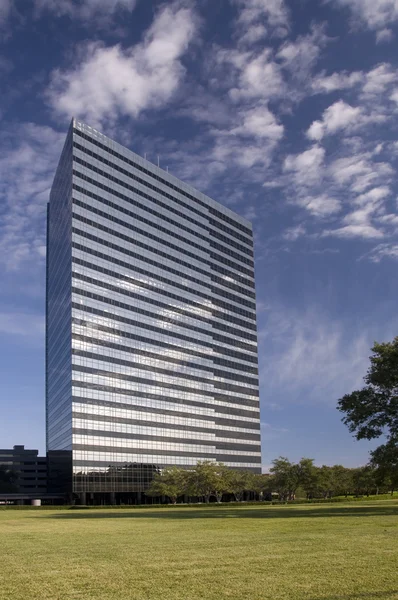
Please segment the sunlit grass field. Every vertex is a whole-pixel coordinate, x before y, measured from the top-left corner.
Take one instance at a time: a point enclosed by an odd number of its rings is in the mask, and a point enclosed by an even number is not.
[[[227,600],[398,600],[398,502],[394,500],[346,505],[277,507],[267,506],[228,506],[77,510],[0,510],[0,600]]]

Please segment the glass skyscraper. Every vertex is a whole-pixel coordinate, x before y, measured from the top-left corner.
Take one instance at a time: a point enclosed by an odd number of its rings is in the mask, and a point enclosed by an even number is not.
[[[97,495],[142,493],[156,471],[172,464],[188,468],[201,460],[220,461],[231,467],[261,472],[258,366],[252,228],[250,222],[83,123],[72,120],[52,188],[48,207],[46,357],[46,427],[48,456],[60,457],[70,473],[65,475],[71,492],[96,499]]]

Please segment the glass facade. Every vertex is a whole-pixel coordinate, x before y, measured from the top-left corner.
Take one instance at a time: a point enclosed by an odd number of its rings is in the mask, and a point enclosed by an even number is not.
[[[51,192],[48,213],[47,304],[47,450],[72,453],[73,493],[127,493],[144,491],[155,472],[167,465],[194,466],[198,460],[223,461],[227,466],[260,472],[261,462],[257,346],[252,228],[251,223],[86,125],[72,121]]]

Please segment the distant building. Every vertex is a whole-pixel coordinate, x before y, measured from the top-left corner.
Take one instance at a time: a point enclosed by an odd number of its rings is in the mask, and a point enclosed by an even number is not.
[[[0,467],[13,471],[17,474],[16,486],[15,493],[37,496],[39,499],[47,490],[47,457],[38,457],[38,450],[25,449],[24,445],[16,445],[11,449],[0,449]]]
[[[81,502],[115,501],[115,496],[138,500],[156,472],[170,464],[190,468],[200,460],[220,461],[233,468],[261,472],[260,426],[257,342],[252,223],[81,122],[73,120],[64,146],[50,196],[48,211],[46,344],[46,426],[50,481],[67,482],[68,492],[79,495]]]

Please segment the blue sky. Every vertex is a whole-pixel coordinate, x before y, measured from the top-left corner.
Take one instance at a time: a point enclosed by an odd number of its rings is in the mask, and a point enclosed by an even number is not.
[[[255,232],[264,468],[279,454],[296,460],[309,455],[319,464],[363,465],[374,444],[354,441],[340,420],[335,400],[361,385],[373,340],[391,340],[397,332],[398,260],[397,168],[398,62],[398,0],[171,0],[167,2],[137,0],[0,0],[0,396],[1,402],[0,447],[22,444],[44,450],[44,346],[45,208],[51,182],[70,118],[76,116],[127,146],[173,173],[253,221]]]

